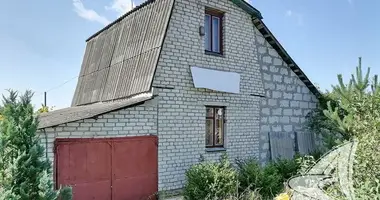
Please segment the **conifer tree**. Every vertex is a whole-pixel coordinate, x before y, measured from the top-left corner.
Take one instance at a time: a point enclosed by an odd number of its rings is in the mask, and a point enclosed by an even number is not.
[[[17,93],[13,91],[9,91],[9,97],[3,97],[3,107],[2,114],[3,118],[0,122],[0,195],[0,199],[13,200],[54,200],[60,197],[64,200],[71,199],[71,188],[65,188],[59,191],[54,190],[53,182],[51,177],[52,173],[50,161],[44,157],[44,148],[40,143],[40,139],[37,133],[38,121],[31,104],[32,92],[28,91],[23,95],[19,97]]]
[[[356,69],[356,74],[352,75],[347,85],[343,81],[342,75],[338,75],[339,84],[333,87],[339,106],[333,107],[329,101],[327,108],[324,112],[325,116],[337,125],[340,131],[346,133],[350,139],[356,139],[359,143],[355,156],[354,173],[355,186],[359,194],[364,194],[358,199],[376,199],[380,198],[380,149],[379,145],[380,141],[380,87],[377,74],[370,80],[370,67],[364,76],[361,64],[361,58],[359,58],[359,65]],[[339,108],[343,108],[345,112],[343,116],[339,114]]]

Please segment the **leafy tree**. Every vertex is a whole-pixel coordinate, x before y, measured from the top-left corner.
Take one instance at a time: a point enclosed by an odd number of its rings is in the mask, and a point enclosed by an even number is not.
[[[56,191],[53,186],[51,175],[52,173],[50,160],[44,158],[44,149],[40,142],[37,132],[38,122],[31,103],[32,92],[28,91],[19,97],[17,92],[9,91],[9,97],[3,97],[3,109],[2,114],[4,119],[0,121],[0,188],[0,199],[15,200],[27,200],[31,199],[38,200],[54,200],[59,198],[64,199],[71,199],[71,188],[66,188]]]

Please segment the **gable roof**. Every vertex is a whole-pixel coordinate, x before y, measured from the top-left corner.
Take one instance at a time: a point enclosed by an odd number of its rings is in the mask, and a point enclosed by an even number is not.
[[[77,85],[72,102],[72,106],[77,106],[126,98],[135,95],[150,91],[153,77],[159,57],[164,38],[174,3],[174,0],[149,0],[144,3],[130,12],[124,15],[88,39],[80,73]]]
[[[119,18],[87,39],[87,44],[77,85],[72,102],[72,106],[77,106],[126,98],[138,94],[150,91],[155,71],[168,25],[175,0],[147,0],[142,4]],[[278,53],[293,71],[318,98],[321,94],[294,61],[263,22],[261,13],[244,0],[230,0],[239,7],[252,16],[254,25],[260,31],[267,41]]]
[[[87,44],[77,85],[72,103],[72,107],[55,111],[45,114],[39,116],[40,123],[39,128],[44,128],[75,121],[94,117],[109,112],[142,103],[152,98],[151,96],[144,96],[145,93],[151,90],[153,78],[170,18],[174,5],[175,0],[147,0],[147,1],[130,11],[90,37],[86,40]],[[320,92],[312,83],[289,55],[263,22],[261,14],[259,11],[243,0],[230,0],[246,12],[252,16],[254,26],[259,30],[266,40],[278,53],[293,71],[304,83],[316,97],[320,97]],[[109,101],[119,100],[115,102],[109,102]]]

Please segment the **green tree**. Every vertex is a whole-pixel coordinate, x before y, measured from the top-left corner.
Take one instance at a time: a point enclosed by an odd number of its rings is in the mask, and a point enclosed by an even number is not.
[[[19,97],[16,91],[9,91],[9,97],[3,97],[3,108],[2,112],[3,120],[0,121],[0,163],[0,199],[15,200],[54,200],[59,198],[64,199],[71,199],[71,188],[66,188],[56,191],[53,186],[51,164],[49,160],[44,157],[44,148],[40,143],[40,139],[37,133],[38,121],[31,105],[32,92],[28,91]]]
[[[361,58],[359,58],[359,65],[356,69],[356,74],[352,76],[348,83],[344,83],[342,75],[338,75],[339,84],[333,87],[333,92],[338,106],[332,105],[332,101],[327,102],[327,109],[323,111],[325,115],[338,129],[342,133],[350,139],[355,139],[359,141],[355,157],[354,172],[354,187],[358,190],[357,194],[365,194],[359,199],[380,199],[380,145],[380,88],[377,74],[370,80],[370,67],[364,75],[361,64]],[[341,110],[345,111],[342,116]]]

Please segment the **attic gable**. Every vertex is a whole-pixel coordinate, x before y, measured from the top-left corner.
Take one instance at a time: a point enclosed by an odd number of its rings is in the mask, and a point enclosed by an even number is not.
[[[295,62],[286,51],[284,48],[272,33],[262,20],[263,18],[260,12],[244,0],[230,0],[239,7],[252,16],[253,23],[254,25],[260,32],[264,37],[267,42],[275,49],[280,56],[290,68],[299,78],[309,89],[317,98],[321,96],[320,92],[315,86],[309,79],[302,70]]]
[[[90,104],[98,102],[105,102],[124,98],[150,91],[153,75],[156,67],[166,31],[174,3],[174,0],[149,0],[109,25],[88,39],[80,73],[77,85],[72,102],[72,106],[76,106]]]
[[[72,102],[72,106],[77,106],[90,104],[98,102],[106,102],[129,97],[146,92],[151,90],[153,78],[170,18],[174,5],[175,0],[147,0],[142,4],[124,15],[93,35],[87,40],[87,44],[77,85]],[[252,16],[254,26],[260,31],[267,41],[277,52],[304,84],[318,97],[320,94],[318,90],[307,77],[285,50],[266,26],[262,20],[261,13],[244,0],[229,0]]]

